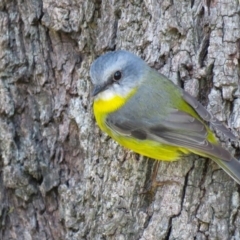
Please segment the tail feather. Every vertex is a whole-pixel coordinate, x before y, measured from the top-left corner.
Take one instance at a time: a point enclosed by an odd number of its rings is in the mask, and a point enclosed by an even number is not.
[[[239,184],[240,184],[240,160],[239,162],[236,158],[232,158],[230,161],[226,161],[218,159],[213,159],[221,168]]]

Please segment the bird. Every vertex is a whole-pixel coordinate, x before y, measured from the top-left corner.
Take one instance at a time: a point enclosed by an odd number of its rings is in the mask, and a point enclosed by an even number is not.
[[[121,145],[139,154],[153,159],[165,161],[174,161],[179,160],[184,156],[192,153],[204,157],[212,159],[216,163],[240,185],[240,163],[227,149],[222,146],[221,142],[215,134],[216,131],[222,132],[228,139],[235,141],[236,137],[232,132],[206,110],[205,107],[186,91],[175,84],[169,79],[154,69],[148,66],[146,62],[135,54],[125,50],[116,50],[102,55],[92,62],[90,69],[90,76],[93,86],[93,110],[96,121],[101,130],[106,133],[117,142]]]

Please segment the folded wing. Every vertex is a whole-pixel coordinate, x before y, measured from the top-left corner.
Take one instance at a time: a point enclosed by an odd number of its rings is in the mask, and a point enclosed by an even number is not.
[[[218,143],[212,143],[208,141],[208,130],[205,124],[196,118],[192,116],[185,112],[175,109],[171,109],[167,115],[164,119],[157,119],[155,115],[151,118],[143,119],[137,119],[131,116],[128,119],[128,116],[119,114],[113,114],[108,117],[106,121],[107,125],[112,129],[118,134],[136,138],[140,141],[147,140],[153,140],[165,144],[175,146],[179,146],[190,150],[201,155],[218,158],[228,161],[232,158],[231,154],[226,150]]]

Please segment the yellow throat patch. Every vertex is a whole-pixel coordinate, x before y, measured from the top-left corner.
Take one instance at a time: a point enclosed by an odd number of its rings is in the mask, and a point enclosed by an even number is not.
[[[116,111],[124,105],[135,93],[137,89],[133,89],[131,92],[124,96],[117,95],[113,95],[110,97],[106,98],[102,97],[104,98],[99,97],[94,100],[94,104],[93,107],[94,113],[97,123],[102,130],[108,133],[110,133],[109,132],[106,126],[105,120],[107,115],[115,111]]]

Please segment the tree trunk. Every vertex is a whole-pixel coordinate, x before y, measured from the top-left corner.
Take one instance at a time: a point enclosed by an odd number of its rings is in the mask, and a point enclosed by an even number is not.
[[[239,59],[240,37],[239,1],[230,0],[184,0],[120,1],[100,0],[58,1],[50,0],[40,1],[34,0],[18,1],[1,0],[0,5],[0,193],[0,239],[31,239],[35,240],[54,239],[111,239],[126,240],[173,239],[240,239],[239,186],[212,161],[194,155],[173,163],[160,162],[157,178],[160,181],[173,181],[156,189],[152,192],[143,193],[148,186],[156,166],[154,160],[144,158],[123,148],[99,130],[95,122],[92,112],[91,85],[89,75],[90,64],[97,56],[109,50],[126,49],[139,55],[151,66],[167,76],[197,98],[220,120],[226,123],[237,136],[240,125]],[[239,147],[239,143],[228,144],[233,153]]]

